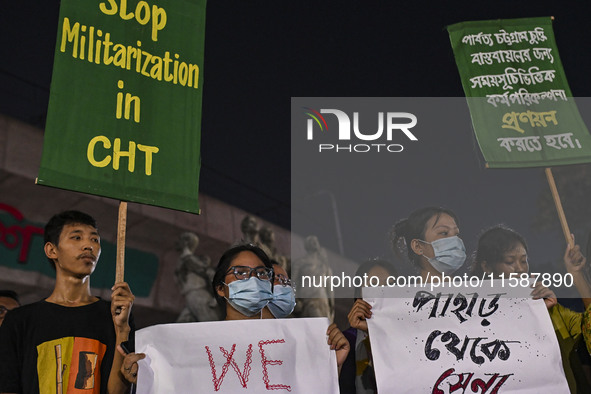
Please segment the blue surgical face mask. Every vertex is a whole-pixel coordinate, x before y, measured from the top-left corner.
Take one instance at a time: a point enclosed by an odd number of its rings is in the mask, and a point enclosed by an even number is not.
[[[276,318],[284,318],[290,315],[293,311],[295,307],[296,302],[295,297],[295,292],[292,286],[285,286],[281,285],[274,285],[273,290],[273,298],[267,306],[272,314]]]
[[[261,280],[253,276],[248,279],[242,280],[237,280],[226,285],[229,289],[229,295],[226,299],[229,304],[235,309],[247,317],[253,316],[261,311],[273,298],[271,282],[266,280]]]
[[[434,253],[434,257],[431,258],[424,256],[435,269],[440,272],[443,273],[451,274],[459,269],[464,264],[466,257],[466,251],[463,241],[457,236],[450,237],[439,239],[430,243],[425,241],[420,240],[420,242],[426,243],[432,246]]]

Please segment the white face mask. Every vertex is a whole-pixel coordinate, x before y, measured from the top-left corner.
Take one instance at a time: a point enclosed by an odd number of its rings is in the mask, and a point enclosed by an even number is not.
[[[295,292],[292,286],[288,286],[278,285],[274,285],[273,290],[273,300],[271,300],[267,306],[275,318],[284,318],[290,315],[294,309],[296,304],[295,296]]]
[[[457,236],[453,236],[451,237],[443,238],[432,242],[428,242],[420,240],[418,241],[431,245],[434,252],[434,257],[431,258],[424,256],[435,269],[440,272],[443,273],[451,274],[459,269],[464,263],[466,259],[466,251],[463,241]]]

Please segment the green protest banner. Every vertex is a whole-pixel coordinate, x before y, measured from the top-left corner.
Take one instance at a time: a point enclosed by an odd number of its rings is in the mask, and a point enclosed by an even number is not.
[[[581,117],[567,82],[554,37],[551,17],[464,22],[448,26],[451,43],[464,90],[466,95],[477,140],[487,165],[492,168],[507,168],[548,166],[587,163],[591,162],[591,137]]]
[[[205,17],[206,0],[161,0],[157,1],[97,0],[86,1],[62,0],[61,4],[49,105],[42,160],[37,183],[44,185],[195,213],[199,212],[198,195]]]

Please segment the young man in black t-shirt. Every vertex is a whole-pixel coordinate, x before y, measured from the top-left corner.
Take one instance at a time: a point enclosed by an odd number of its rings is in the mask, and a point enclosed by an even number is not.
[[[123,357],[116,349],[117,344],[129,339],[132,332],[130,325],[130,313],[134,298],[126,283],[119,283],[112,287],[111,303],[90,294],[90,277],[96,266],[101,253],[100,239],[95,220],[90,216],[78,211],[66,211],[51,218],[44,230],[45,253],[56,272],[55,288],[49,297],[41,301],[18,308],[8,313],[0,330],[0,393],[108,393],[126,393],[129,389],[128,383],[120,371]]]

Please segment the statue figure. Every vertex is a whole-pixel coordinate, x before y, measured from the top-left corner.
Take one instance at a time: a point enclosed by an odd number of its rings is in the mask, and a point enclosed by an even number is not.
[[[243,235],[240,243],[249,243],[253,244],[258,245],[260,244],[258,236],[258,225],[257,220],[252,216],[248,215],[243,218],[241,225],[241,230]]]
[[[181,293],[185,298],[186,304],[176,322],[216,321],[221,319],[221,312],[211,290],[211,283],[215,271],[210,265],[210,260],[209,256],[196,256],[194,253],[199,244],[199,239],[197,235],[191,232],[186,232],[181,234],[176,244],[177,250],[181,253],[177,262],[177,266],[175,272],[175,281]]]
[[[275,234],[272,228],[264,225],[259,231],[260,246],[267,254],[272,260],[277,261],[282,268],[290,275],[290,263],[286,256],[281,255],[277,249],[275,245]]]
[[[294,314],[299,317],[328,317],[331,322],[334,320],[335,306],[334,295],[329,288],[315,287],[298,289],[298,301]],[[302,284],[301,277],[306,276],[317,277],[332,276],[332,271],[328,264],[328,259],[325,251],[320,245],[317,236],[308,236],[305,240],[305,244],[306,256],[293,262],[294,275],[296,279],[296,284]],[[300,294],[303,298],[299,298]]]

